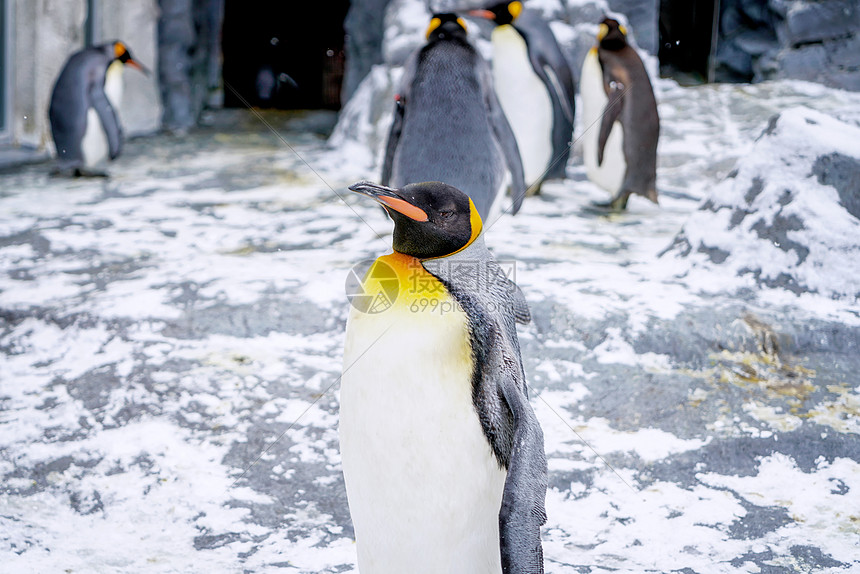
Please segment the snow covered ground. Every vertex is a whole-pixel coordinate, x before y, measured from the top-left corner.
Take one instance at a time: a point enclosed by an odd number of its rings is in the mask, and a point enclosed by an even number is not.
[[[343,331],[348,308],[343,286],[352,265],[388,251],[391,226],[377,206],[349,193],[344,186],[379,174],[324,143],[325,114],[265,114],[276,135],[250,112],[222,111],[213,126],[183,139],[156,137],[130,141],[107,181],[51,179],[44,164],[0,174],[0,538],[4,572],[355,572],[355,552],[337,445],[338,382]],[[627,214],[604,216],[588,207],[606,196],[588,181],[576,151],[565,182],[550,183],[517,214],[487,224],[487,242],[499,259],[513,262],[535,319],[520,332],[532,403],[545,430],[550,476],[544,544],[547,572],[846,572],[860,569],[857,541],[860,533],[860,307],[855,298],[764,283],[732,266],[735,257],[686,257],[679,251],[679,231],[732,252],[721,213],[698,209],[717,192],[731,197],[733,169],[739,182],[766,157],[778,157],[759,169],[779,172],[782,145],[756,144],[773,114],[801,105],[841,121],[840,134],[860,126],[860,96],[808,84],[716,85],[685,89],[663,80],[657,86],[662,125],[658,179],[661,206],[633,197]],[[817,285],[850,283],[856,276],[857,258],[822,269]],[[774,137],[789,137],[781,126],[812,117],[802,109],[782,114]],[[843,217],[831,231],[857,246],[857,227]],[[760,244],[744,242],[738,234],[736,260],[750,261]],[[859,156],[856,140],[840,153]],[[768,261],[782,253],[760,250]]]

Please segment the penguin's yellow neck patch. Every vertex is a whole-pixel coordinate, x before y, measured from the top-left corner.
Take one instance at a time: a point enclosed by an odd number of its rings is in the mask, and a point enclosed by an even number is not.
[[[513,1],[508,6],[508,10],[513,19],[516,20],[522,12],[523,8],[522,2],[518,1]]]
[[[116,42],[114,45],[114,50],[115,58],[119,58],[124,54],[127,52],[127,48],[125,46],[122,42]]]
[[[608,33],[609,31],[609,27],[605,24],[601,23],[598,30],[597,37],[598,41],[602,40]]]
[[[470,197],[469,201],[470,205],[470,215],[471,233],[470,238],[465,245],[450,255],[462,251],[471,245],[478,238],[482,231],[483,227],[482,219],[481,218],[476,207]]]
[[[425,33],[425,39],[429,39],[430,34],[441,25],[441,20],[437,17],[431,18],[431,20]]]
[[[441,19],[437,17],[433,17],[425,33],[425,38],[429,39],[430,34],[439,27],[442,23]],[[465,31],[467,31],[467,27],[466,23],[463,19],[458,17],[456,20],[457,24]]]
[[[426,270],[419,259],[397,252],[378,257],[365,276],[362,285],[364,294],[372,303],[369,307],[371,314],[384,313],[390,310],[408,311],[414,313],[434,313],[445,314],[460,310],[442,283],[433,275]]]

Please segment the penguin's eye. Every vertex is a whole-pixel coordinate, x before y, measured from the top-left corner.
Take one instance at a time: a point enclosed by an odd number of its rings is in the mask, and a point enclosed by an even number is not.
[[[445,220],[450,219],[454,216],[454,212],[452,211],[440,211],[439,214],[440,218],[445,219]]]

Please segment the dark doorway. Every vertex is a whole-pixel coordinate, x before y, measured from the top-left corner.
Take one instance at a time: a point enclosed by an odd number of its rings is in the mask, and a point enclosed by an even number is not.
[[[243,100],[254,106],[284,109],[339,109],[344,67],[344,35],[343,22],[349,7],[349,0],[302,1],[264,0],[226,0],[222,34],[224,94],[226,107],[245,107]]]
[[[713,80],[713,51],[716,47],[717,22],[719,15],[719,0],[661,0],[659,19],[659,56],[661,76],[675,78],[680,84],[699,84]]]

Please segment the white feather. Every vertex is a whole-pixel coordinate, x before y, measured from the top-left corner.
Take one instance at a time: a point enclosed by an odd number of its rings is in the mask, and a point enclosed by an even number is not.
[[[626,171],[626,162],[623,151],[623,128],[617,120],[613,126],[605,146],[602,165],[598,165],[597,156],[601,120],[608,100],[604,89],[602,72],[596,50],[591,50],[586,57],[581,72],[580,89],[582,100],[582,119],[584,132],[582,136],[583,156],[587,174],[590,180],[614,195],[621,189]]]
[[[552,103],[546,86],[535,72],[528,57],[527,46],[520,34],[509,24],[495,27],[492,34],[494,86],[498,99],[515,135],[522,160],[526,184],[531,185],[542,177],[552,160],[552,139],[553,117]]]
[[[85,165],[89,167],[93,167],[108,159],[109,149],[107,135],[95,109],[89,108],[87,112],[87,127],[81,143]],[[123,87],[122,77],[123,71],[123,64],[115,60],[108,68],[106,73],[104,90],[107,97],[116,112],[118,112],[122,97]]]
[[[340,404],[340,444],[348,500],[356,535],[359,568],[362,574],[442,573],[501,574],[498,519],[506,473],[500,468],[484,435],[471,399],[472,362],[466,316],[447,294],[440,295],[435,311],[420,311],[421,299],[414,299],[412,311],[408,301],[400,301],[384,312],[366,315],[353,309],[348,321]]]

